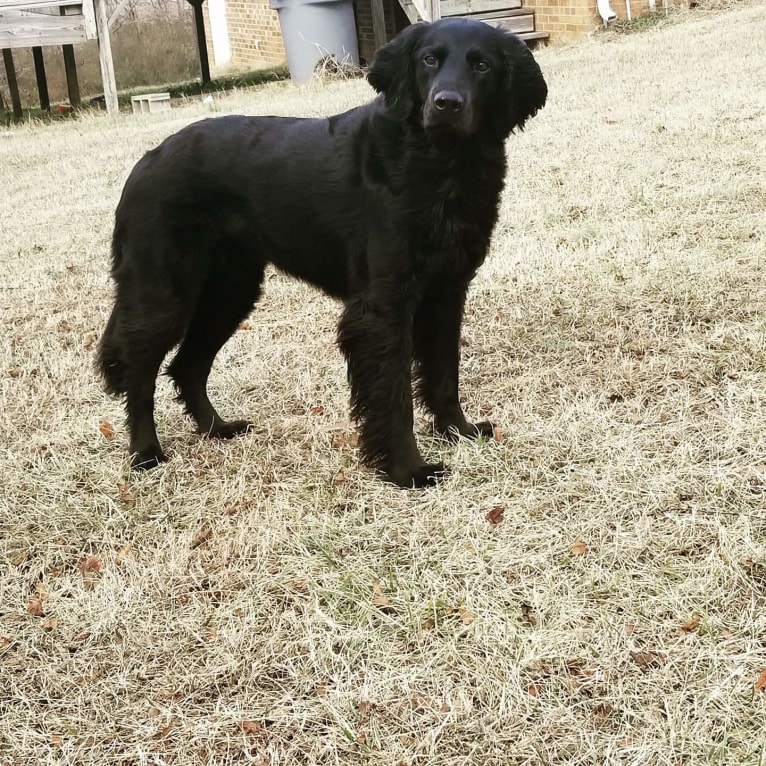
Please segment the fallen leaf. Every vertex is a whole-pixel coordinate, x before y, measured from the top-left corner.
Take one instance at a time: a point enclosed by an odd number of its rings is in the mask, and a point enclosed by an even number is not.
[[[238,724],[244,733],[251,736],[265,736],[266,730],[258,722],[247,720],[243,720]]]
[[[127,558],[132,556],[132,546],[129,542],[119,549],[115,558],[115,563],[117,566],[121,566]]]
[[[443,702],[440,706],[439,711],[442,713],[447,713],[451,711],[451,707],[447,702]]]
[[[12,639],[6,635],[2,635],[0,638],[0,651],[2,651],[9,647],[12,643]]]
[[[577,556],[585,554],[588,549],[588,547],[585,542],[578,538],[575,543],[571,546],[570,550],[571,554]]]
[[[754,688],[756,692],[761,692],[766,691],[766,667],[760,673],[756,680],[754,684]]]
[[[113,426],[106,420],[102,420],[99,426],[99,430],[103,437],[109,440],[113,438],[115,434],[115,430]]]
[[[356,741],[357,744],[361,745],[365,745],[366,743],[367,736],[365,732],[361,731],[357,736]]]
[[[97,572],[102,571],[102,562],[99,556],[89,555],[77,566],[82,574]]]
[[[691,632],[697,629],[701,622],[701,617],[698,613],[694,613],[690,619],[681,625],[681,630],[685,632]]]
[[[94,333],[90,332],[84,336],[83,341],[83,346],[87,351],[92,347],[95,341],[95,337]]]
[[[319,416],[324,415],[325,411],[323,405],[315,405],[310,408],[310,414]]]
[[[48,617],[43,621],[42,625],[43,629],[50,630],[55,629],[58,625],[58,618],[54,617]]]
[[[537,620],[533,606],[527,603],[523,602],[520,604],[522,615],[522,621],[528,625],[532,627],[536,627]]]
[[[333,483],[335,486],[339,486],[347,482],[347,478],[344,469],[340,468],[333,478]]]
[[[503,505],[497,505],[492,508],[485,516],[486,520],[493,524],[498,524],[503,521],[505,509]]]
[[[238,327],[239,330],[251,330],[252,328],[252,324],[248,321],[241,321]]]
[[[477,615],[472,611],[464,607],[459,607],[459,613],[461,620],[464,625],[469,625],[476,619]]]
[[[383,593],[379,578],[373,581],[373,596],[372,601],[373,605],[383,612],[389,614],[396,611],[394,603]]]
[[[527,687],[527,693],[531,696],[536,698],[540,696],[541,691],[541,687],[535,684],[532,684]]]
[[[129,508],[133,507],[135,503],[130,487],[127,483],[118,483],[117,488],[119,501]]]
[[[638,652],[630,651],[629,654],[636,665],[645,670],[648,669],[661,667],[666,661],[666,657],[658,653],[652,652]]]
[[[504,441],[505,436],[503,428],[498,427],[493,427],[493,440],[499,443]]]
[[[428,618],[421,624],[421,630],[428,631],[432,630],[435,626],[435,622],[433,618]]]
[[[212,536],[213,532],[211,526],[206,526],[199,530],[192,540],[190,547],[193,550],[200,546],[209,540]]]
[[[36,595],[31,596],[28,602],[27,609],[28,614],[35,616],[43,616],[44,612],[43,606],[42,599],[38,594],[34,594]]]
[[[57,733],[53,733],[50,737],[50,744],[54,747],[61,747],[63,743],[63,736]]]
[[[363,720],[368,718],[372,708],[372,704],[365,692],[360,697],[358,705],[359,712]]]
[[[635,630],[637,623],[633,622],[627,622],[624,626],[624,631],[625,635],[632,635]]]

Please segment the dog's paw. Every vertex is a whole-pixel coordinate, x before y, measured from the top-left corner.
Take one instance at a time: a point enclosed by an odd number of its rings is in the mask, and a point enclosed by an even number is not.
[[[157,445],[134,451],[131,456],[131,466],[133,470],[140,471],[146,471],[157,467],[169,459],[162,450],[158,443]]]
[[[442,438],[453,443],[457,442],[461,437],[470,439],[485,438],[491,438],[494,433],[494,427],[492,423],[488,421],[483,421],[476,423],[466,423],[462,427],[451,424],[448,425],[435,423],[434,429]]]
[[[467,434],[468,438],[492,438],[494,435],[494,425],[489,421],[482,421],[477,423],[471,424],[472,429],[472,433]]]
[[[229,439],[246,433],[252,428],[253,423],[247,420],[236,420],[232,421],[222,421],[218,424],[204,433],[206,437],[213,438]]]
[[[434,486],[450,472],[445,466],[443,462],[431,464],[426,464],[418,466],[413,469],[392,471],[385,476],[387,480],[403,488],[412,489],[422,488]]]

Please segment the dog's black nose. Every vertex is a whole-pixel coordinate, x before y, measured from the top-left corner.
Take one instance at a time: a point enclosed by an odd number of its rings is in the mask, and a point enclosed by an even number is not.
[[[457,91],[443,90],[435,94],[433,100],[434,105],[439,111],[459,112],[463,109],[465,104],[464,99]]]

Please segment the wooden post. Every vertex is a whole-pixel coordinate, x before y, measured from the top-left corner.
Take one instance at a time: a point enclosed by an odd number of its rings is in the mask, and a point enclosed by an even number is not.
[[[430,17],[430,21],[436,21],[441,19],[440,0],[426,0],[427,6],[429,9]]]
[[[198,52],[201,74],[201,81],[203,85],[210,83],[211,79],[203,15],[202,6],[204,0],[188,0],[194,10],[195,32],[196,30]]]
[[[36,79],[40,102],[41,112],[50,114],[50,103],[44,62],[42,48],[38,46],[32,48],[33,57]]]
[[[76,109],[80,109],[81,105],[81,100],[73,45],[62,45],[69,101],[70,105]]]
[[[69,102],[74,109],[80,109],[81,105],[80,93],[73,44],[64,44],[62,48],[67,85]],[[66,15],[63,6],[60,10],[60,15]]]
[[[372,0],[371,4],[374,40],[376,49],[381,47],[388,41],[385,22],[385,14],[383,4],[383,0]]]
[[[106,0],[95,0],[95,13],[98,36],[98,42],[99,58],[106,106],[108,114],[117,114],[119,110],[118,104],[116,82],[112,54],[108,21],[109,17]]]
[[[11,49],[3,49],[3,58],[11,100],[14,121],[18,122],[22,119],[23,115],[20,96],[14,63]]]

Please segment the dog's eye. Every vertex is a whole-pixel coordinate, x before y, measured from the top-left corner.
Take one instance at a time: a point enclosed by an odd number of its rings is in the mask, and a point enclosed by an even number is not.
[[[477,61],[474,66],[475,70],[482,73],[487,72],[490,68],[489,64],[485,61]]]
[[[424,65],[431,67],[438,65],[438,61],[435,55],[431,54],[426,54],[423,59]]]

